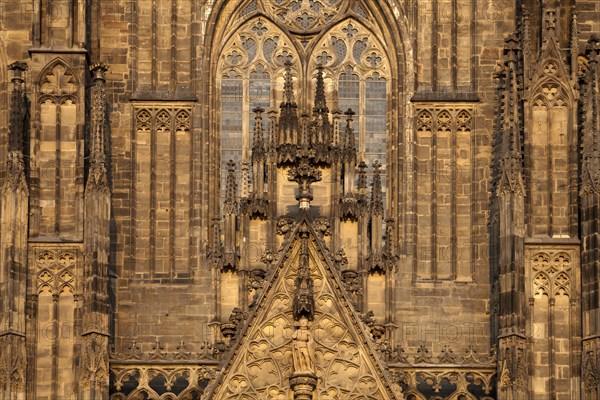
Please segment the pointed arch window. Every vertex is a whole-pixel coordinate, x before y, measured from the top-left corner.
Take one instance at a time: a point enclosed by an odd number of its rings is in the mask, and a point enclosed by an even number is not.
[[[258,64],[255,71],[251,71],[249,78],[249,124],[251,133],[254,130],[255,122],[253,111],[256,107],[260,107],[266,110],[270,107],[271,87],[271,76],[262,64]],[[265,117],[263,120],[263,129],[266,130],[268,121]],[[250,135],[250,146],[252,146],[252,135]]]
[[[328,33],[321,38],[314,51],[311,61],[313,67],[317,64],[323,64],[332,82],[329,95],[333,104],[343,112],[350,108],[356,113],[354,118],[356,139],[359,161],[365,161],[370,167],[377,161],[381,162],[383,196],[385,209],[386,194],[387,132],[389,82],[390,66],[383,46],[372,32],[355,19],[348,19],[331,28]],[[372,180],[372,169],[369,169],[369,180]],[[309,70],[315,69],[309,66]]]
[[[253,110],[258,106],[266,110],[276,105],[276,99],[282,99],[282,93],[275,88],[282,87],[284,68],[284,62],[288,60],[292,61],[298,58],[291,43],[280,29],[263,17],[258,17],[249,20],[235,31],[226,42],[222,49],[220,58],[221,116],[221,190],[223,197],[229,160],[233,160],[236,165],[237,182],[240,182],[241,174],[240,167],[243,162],[250,162],[253,134],[255,123]],[[268,125],[268,118],[263,118],[263,128],[266,132]]]
[[[221,170],[226,171],[227,167],[226,162],[231,159],[238,163],[241,161],[242,155],[241,141],[242,135],[242,121],[240,117],[243,109],[243,83],[242,76],[233,70],[229,70],[223,77],[221,81],[221,143],[222,161]],[[225,175],[223,172],[221,187],[225,187]]]
[[[221,187],[224,192],[228,161],[233,160],[236,164],[237,181],[241,183],[241,164],[250,158],[255,120],[253,110],[256,106],[268,110],[277,108],[278,102],[282,100],[284,65],[286,61],[292,61],[292,73],[298,95],[307,87],[311,93],[303,93],[301,98],[296,99],[300,108],[310,106],[314,93],[314,76],[318,63],[324,67],[327,96],[330,110],[338,109],[343,112],[350,108],[355,112],[354,125],[359,161],[365,161],[370,167],[377,159],[382,165],[382,182],[385,202],[386,183],[388,98],[390,91],[390,65],[383,46],[375,34],[355,18],[346,19],[333,26],[311,46],[307,45],[305,38],[289,36],[274,23],[263,16],[257,16],[244,23],[229,36],[221,50],[219,61],[219,74],[221,81]],[[309,65],[300,67],[296,47],[312,48],[304,62]],[[263,114],[263,131],[267,133],[269,117]],[[310,112],[310,109],[300,109],[299,113]],[[304,77],[300,71],[305,71],[308,75]]]

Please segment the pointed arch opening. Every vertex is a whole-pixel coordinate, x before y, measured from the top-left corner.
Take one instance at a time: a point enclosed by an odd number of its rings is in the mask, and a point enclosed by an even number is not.
[[[335,77],[325,70],[326,82],[330,88],[329,96],[335,96],[337,105],[340,76],[345,67],[364,69],[359,73],[364,101],[359,99],[363,108],[357,127],[362,125],[365,139],[357,144],[371,154],[366,160],[370,165],[376,158],[385,165],[384,186],[388,186],[387,178],[401,183],[402,163],[394,163],[388,167],[388,160],[397,159],[404,139],[406,105],[412,94],[414,83],[414,68],[410,62],[411,46],[408,37],[407,21],[402,10],[390,2],[372,2],[357,0],[346,2],[320,24],[320,29],[304,30],[298,35],[298,28],[280,18],[261,0],[252,0],[234,4],[230,2],[218,1],[213,5],[206,27],[205,51],[206,67],[211,70],[211,81],[198,83],[208,85],[205,93],[209,94],[210,102],[219,112],[208,115],[210,146],[207,150],[207,156],[219,160],[210,164],[211,187],[220,188],[222,196],[224,191],[226,164],[232,156],[237,157],[236,176],[240,179],[244,149],[251,149],[253,122],[248,89],[250,80],[248,58],[261,53],[255,36],[247,35],[242,39],[239,34],[259,18],[281,31],[290,42],[292,51],[282,52],[281,57],[288,57],[295,52],[298,58],[292,62],[295,86],[298,92],[311,93],[315,84],[311,80],[314,69],[313,58],[319,57],[318,45],[333,29],[351,20],[372,38],[371,44],[377,43],[375,55],[366,40],[354,41],[348,46],[339,36],[327,46],[339,56],[347,56],[347,62],[338,62]],[[278,102],[277,95],[283,84],[283,74],[271,72],[270,78],[271,104]],[[386,193],[390,216],[396,214],[401,188],[395,184],[394,193]],[[231,50],[229,55],[237,57],[244,53],[237,66],[224,71],[225,48]],[[244,144],[236,149],[222,147],[223,143],[231,140],[233,132],[237,138],[242,137]],[[229,124],[225,117],[234,115],[241,107],[244,114],[240,122]],[[217,198],[209,207],[207,218],[219,213],[221,205]],[[298,99],[299,110],[312,104],[312,94],[304,96],[307,100]],[[236,72],[237,81],[224,81],[230,86],[223,86],[224,79],[230,71]],[[382,106],[386,102],[385,122],[382,122]],[[229,95],[224,108],[223,95],[227,89]],[[372,65],[377,65],[386,71],[375,71]],[[273,66],[265,62],[263,66],[265,71]],[[262,121],[266,127],[268,119],[266,112]],[[329,109],[334,110],[333,103],[328,103]],[[237,40],[237,48],[231,44]],[[373,94],[367,97],[366,90]],[[261,89],[265,83],[258,83]],[[371,131],[367,136],[367,126]]]

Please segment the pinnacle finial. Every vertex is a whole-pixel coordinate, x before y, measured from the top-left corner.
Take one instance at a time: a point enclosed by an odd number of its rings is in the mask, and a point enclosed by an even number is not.
[[[226,183],[226,189],[224,205],[224,211],[226,214],[230,214],[234,213],[237,205],[236,198],[237,185],[235,175],[235,162],[230,159],[227,163],[228,170],[227,174]]]
[[[300,226],[299,234],[301,239],[301,245],[298,272],[295,282],[294,309],[294,318],[297,322],[303,317],[311,321],[314,319],[314,297],[313,280],[310,274],[308,247],[308,239],[309,233],[307,225]]]
[[[373,164],[373,179],[372,183],[371,204],[371,209],[373,213],[377,215],[381,215],[383,211],[383,197],[382,186],[381,182],[380,169],[382,165],[377,159]]]
[[[557,23],[556,16],[556,10],[554,9],[547,9],[546,12],[545,18],[546,24],[546,30],[553,33],[556,29],[556,21]]]
[[[93,80],[96,81],[100,80],[105,81],[106,79],[105,74],[108,70],[109,72],[109,67],[101,61],[91,65],[89,68],[93,75]]]
[[[292,104],[295,102],[293,90],[293,82],[291,69],[291,65],[292,65],[290,60],[286,60],[284,64],[285,68],[284,89],[284,102],[287,103]]]
[[[262,159],[264,152],[264,139],[262,119],[262,115],[265,110],[259,106],[252,110],[255,114],[255,123],[253,141],[253,158]]]
[[[323,73],[323,66],[320,62],[317,66],[317,70],[316,85],[315,95],[314,110],[318,112],[327,112],[328,110],[326,104],[325,89]]]
[[[600,35],[592,34],[588,40],[588,43],[586,47],[586,54],[591,62],[597,62],[598,60],[597,59],[599,55],[600,57]]]
[[[15,87],[16,88],[20,86],[24,81],[24,72],[28,70],[28,65],[24,62],[20,61],[16,61],[9,65],[8,68],[9,70],[13,71],[13,76],[12,81]]]

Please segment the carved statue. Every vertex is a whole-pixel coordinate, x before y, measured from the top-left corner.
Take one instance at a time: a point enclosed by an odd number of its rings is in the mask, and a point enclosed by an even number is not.
[[[299,321],[299,326],[293,334],[292,338],[293,344],[293,355],[294,373],[309,373],[314,374],[314,352],[312,335],[308,327],[308,318],[302,317]]]

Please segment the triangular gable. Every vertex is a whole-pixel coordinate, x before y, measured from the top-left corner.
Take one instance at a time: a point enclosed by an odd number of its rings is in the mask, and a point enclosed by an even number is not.
[[[554,30],[545,31],[545,37],[543,41],[540,57],[538,58],[537,67],[534,71],[531,77],[531,86],[525,99],[530,100],[537,95],[540,89],[546,82],[551,81],[555,82],[563,88],[566,95],[571,101],[577,96],[569,75],[565,62],[562,55],[562,51]]]
[[[293,303],[296,278],[298,271],[301,242],[297,234],[300,226],[309,227],[309,258],[310,274],[313,280],[315,309],[314,318],[309,327],[314,341],[314,361],[318,383],[313,395],[313,399],[334,400],[348,400],[361,399],[382,400],[403,399],[398,385],[392,384],[384,366],[379,359],[357,314],[350,306],[350,301],[342,290],[341,282],[334,269],[324,243],[312,228],[308,217],[304,217],[298,223],[283,247],[273,273],[265,290],[234,343],[230,353],[223,361],[221,372],[207,389],[206,398],[217,400],[249,400],[268,399],[287,400],[293,398],[288,379],[293,372],[292,351],[292,336],[296,324],[293,317]]]

